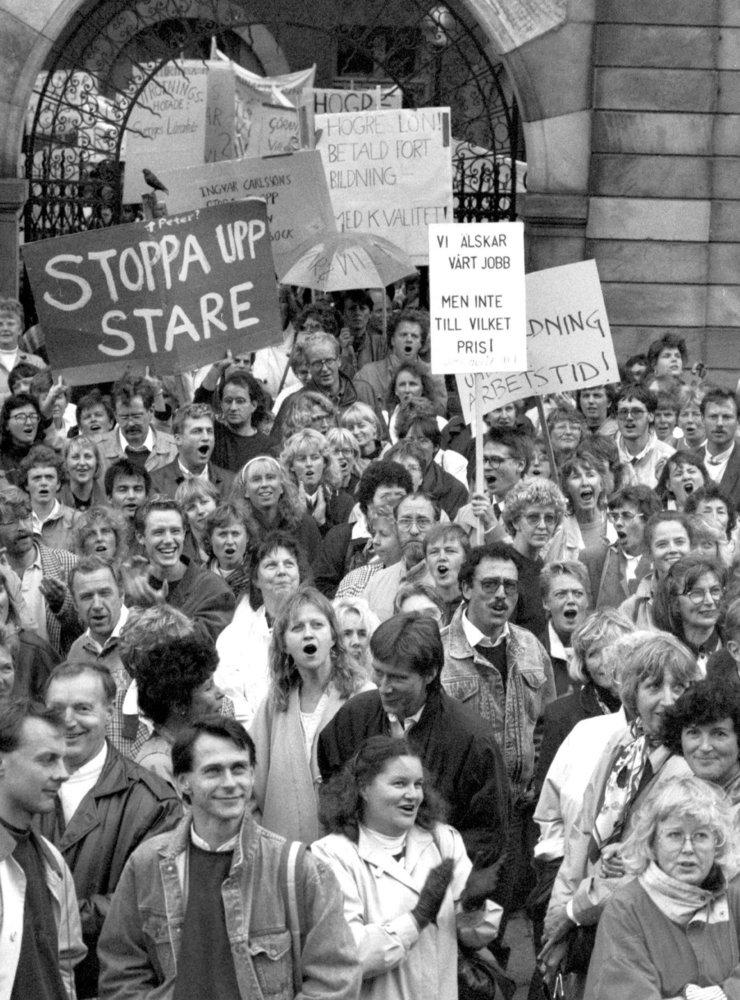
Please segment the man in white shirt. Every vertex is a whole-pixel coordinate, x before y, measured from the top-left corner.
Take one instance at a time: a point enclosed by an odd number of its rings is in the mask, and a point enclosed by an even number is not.
[[[740,502],[740,452],[736,440],[738,425],[738,410],[736,398],[731,391],[717,388],[708,392],[702,400],[700,407],[707,438],[703,458],[710,478],[719,484],[724,493],[728,495],[736,508]]]
[[[84,942],[88,948],[88,955],[75,971],[78,1000],[98,996],[97,941],[114,891],[126,861],[135,848],[148,837],[172,828],[180,818],[182,811],[179,800],[168,784],[122,756],[106,741],[106,725],[111,715],[116,689],[107,667],[96,663],[65,663],[56,668],[50,679],[46,698],[47,706],[62,714],[64,721],[65,751],[64,762],[70,777],[59,790],[57,809],[44,815],[41,822],[42,832],[58,849],[71,869],[79,902]]]
[[[619,429],[616,439],[620,460],[631,468],[631,481],[655,488],[665,460],[676,450],[666,443],[658,440],[653,430],[654,416],[657,406],[657,397],[643,386],[625,386],[619,393],[616,403],[617,422]]]
[[[8,383],[8,377],[12,369],[21,361],[40,369],[46,367],[45,363],[42,358],[19,349],[19,338],[23,330],[24,315],[22,305],[16,298],[0,298],[0,405],[11,394]]]

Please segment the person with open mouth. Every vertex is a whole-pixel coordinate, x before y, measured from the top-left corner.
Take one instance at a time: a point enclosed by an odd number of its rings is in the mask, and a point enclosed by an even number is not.
[[[309,427],[290,436],[285,442],[280,460],[298,490],[299,499],[316,522],[323,537],[332,526],[347,523],[354,504],[354,498],[340,487],[342,478],[337,461],[329,443],[323,435]]]
[[[44,445],[34,445],[20,464],[19,484],[29,494],[32,510],[33,532],[48,547],[72,551],[74,545],[73,528],[80,515],[76,511],[60,502],[58,494],[64,475],[62,460],[54,450]]]
[[[317,790],[320,778],[317,760],[317,744],[319,733],[347,699],[357,692],[373,688],[346,654],[334,609],[328,599],[313,587],[303,585],[283,606],[274,623],[270,649],[270,687],[256,714],[250,730],[257,748],[254,793],[264,827],[287,838],[310,844],[322,834],[318,817]]]
[[[0,470],[11,483],[16,484],[18,480],[20,463],[27,456],[33,444],[43,441],[43,433],[41,429],[42,416],[37,401],[31,394],[20,393],[8,397],[3,403],[0,413]]]
[[[115,415],[108,397],[104,397],[99,388],[93,388],[78,400],[76,411],[77,423],[80,435],[99,443],[104,436],[113,428],[115,421]]]
[[[82,513],[74,528],[74,552],[79,556],[95,556],[113,562],[120,562],[128,553],[128,544],[129,527],[122,512],[110,506],[101,504],[94,506]]]
[[[361,475],[359,446],[355,437],[351,432],[342,427],[332,427],[324,435],[337,461],[340,477],[339,488],[353,495],[355,491]]]
[[[552,542],[545,551],[547,560],[578,559],[581,552],[601,549],[616,539],[616,534],[608,519],[606,512],[606,496],[601,475],[590,453],[578,451],[574,457],[564,461],[560,470],[560,483],[567,502],[568,510]]]
[[[424,541],[424,558],[435,590],[444,604],[445,609],[442,625],[448,625],[462,598],[458,578],[458,573],[471,547],[470,540],[462,527],[455,524],[439,524],[431,529]]]
[[[583,564],[576,560],[548,561],[542,572],[541,579],[543,606],[548,615],[548,629],[545,647],[550,657],[558,696],[568,693],[571,689],[570,664],[574,654],[571,645],[573,635],[583,622],[590,605],[588,572]]]
[[[667,459],[659,477],[656,491],[666,509],[684,510],[688,497],[710,482],[708,473],[702,460],[697,455],[690,455],[685,452],[676,452]]]
[[[658,398],[642,385],[624,386],[619,392],[616,403],[617,422],[619,430],[615,438],[621,461],[631,467],[632,480],[655,489],[665,460],[675,451],[672,445],[658,440],[653,427]]]

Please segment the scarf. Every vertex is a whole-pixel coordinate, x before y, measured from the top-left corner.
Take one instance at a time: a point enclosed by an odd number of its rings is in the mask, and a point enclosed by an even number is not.
[[[705,883],[706,887],[691,885],[667,875],[653,860],[638,878],[640,884],[650,898],[666,917],[674,923],[684,927],[693,922],[714,923],[730,922],[729,911],[726,894],[726,883],[724,875],[718,866],[714,865]]]
[[[663,746],[654,751],[644,733],[620,749],[613,763],[606,781],[602,804],[594,822],[592,833],[594,844],[597,850],[593,852],[596,857],[608,844],[619,841],[629,816],[631,807],[635,800],[648,767],[650,776],[655,775],[670,754]],[[651,752],[657,757],[652,763],[648,760]]]

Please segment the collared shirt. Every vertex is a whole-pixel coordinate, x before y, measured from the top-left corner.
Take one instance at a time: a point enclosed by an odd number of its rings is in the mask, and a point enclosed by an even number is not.
[[[58,499],[55,499],[50,512],[43,518],[40,519],[36,511],[32,511],[32,516],[33,534],[41,536],[43,525],[50,521],[56,520],[61,515],[61,504]]]
[[[716,483],[720,483],[724,475],[735,444],[734,440],[727,449],[715,455],[711,455],[706,447],[704,449],[705,454],[704,461],[705,466],[710,479]]]
[[[573,650],[569,647],[565,647],[553,626],[550,620],[548,626],[550,649],[550,656],[557,659],[564,660],[569,664],[573,656]]]
[[[48,641],[48,631],[46,617],[46,602],[40,588],[43,577],[43,573],[39,548],[35,544],[34,549],[34,562],[24,570],[21,581],[21,593],[34,630],[40,637]]]
[[[196,833],[192,824],[190,830],[191,838],[191,842],[197,847],[205,851],[213,853],[225,853],[233,851],[236,847],[239,835],[237,834],[222,844],[215,848],[211,847],[208,843]]]
[[[207,464],[200,473],[193,473],[185,467],[179,458],[177,460],[180,471],[186,480],[197,480],[205,482],[210,482],[210,478],[208,472],[208,466]]]
[[[630,453],[625,446],[621,433],[616,436],[616,440],[620,461],[628,465],[631,470],[633,481],[654,489],[656,485],[666,459],[675,452],[675,448],[668,444],[659,440],[652,430],[648,436],[647,442],[643,449],[637,454]]]
[[[628,583],[636,578],[637,567],[643,555],[639,553],[636,555],[629,555],[622,550],[622,554],[625,560],[625,579]]]
[[[85,631],[84,635],[97,650],[99,656],[111,643],[111,641],[119,638],[121,631],[128,619],[130,612],[126,606],[122,604],[119,618],[110,635],[102,645],[93,637],[89,628]]]
[[[405,736],[412,727],[419,721],[424,709],[424,704],[414,715],[402,719],[392,713],[387,713],[391,730],[391,735],[395,738],[401,738]]]
[[[480,631],[469,619],[466,612],[463,612],[461,620],[462,627],[465,637],[470,645],[473,649],[480,644],[490,648],[495,648],[507,640],[510,633],[508,620],[505,622],[501,633],[495,641],[492,641],[489,636]]]
[[[119,443],[122,452],[125,456],[127,450],[134,451],[147,451],[150,453],[154,450],[155,444],[155,437],[154,430],[150,427],[144,442],[142,446],[135,448],[126,440],[119,426],[117,431]]]
[[[104,767],[108,751],[108,746],[105,741],[102,748],[92,759],[70,774],[67,780],[62,784],[58,793],[65,819],[65,823],[69,823],[84,797],[96,784]]]

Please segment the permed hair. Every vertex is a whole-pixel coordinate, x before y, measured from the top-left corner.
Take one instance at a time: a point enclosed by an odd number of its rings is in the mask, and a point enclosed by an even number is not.
[[[635,625],[624,613],[615,608],[603,608],[590,614],[574,632],[571,638],[571,647],[573,654],[568,666],[568,677],[577,684],[585,684],[592,681],[586,663],[587,654],[598,649],[605,651],[620,638],[636,631]]]

